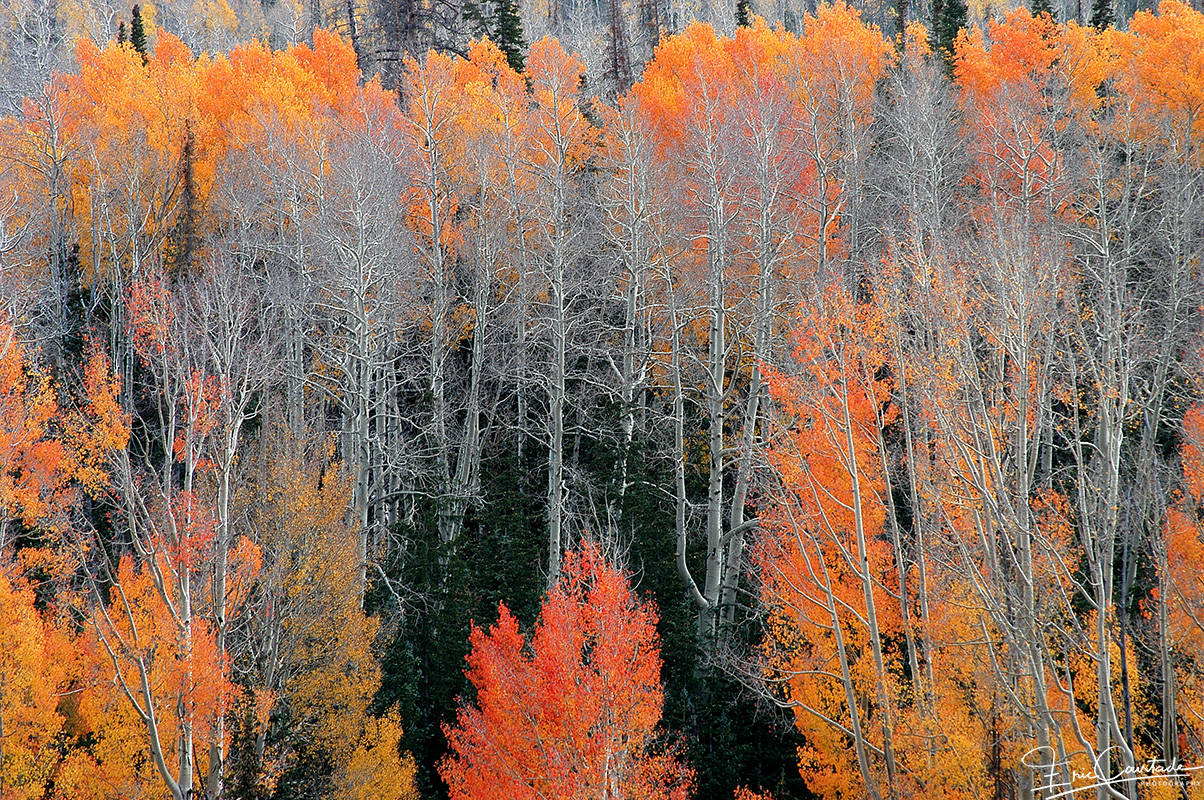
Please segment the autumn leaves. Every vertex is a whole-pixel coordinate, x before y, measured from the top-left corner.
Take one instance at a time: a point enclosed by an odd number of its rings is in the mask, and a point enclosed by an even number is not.
[[[955,88],[963,130],[943,129],[967,147],[965,217],[955,218],[931,194],[956,163],[904,129],[891,128],[886,152],[906,163],[898,221],[888,222],[883,264],[803,305],[792,366],[770,382],[785,424],[768,451],[781,488],[761,510],[765,535],[755,553],[770,624],[762,662],[809,736],[800,763],[822,795],[978,797],[1005,789],[1023,796],[1088,784],[1091,773],[1134,797],[1133,765],[1148,759],[1195,759],[1195,657],[1191,639],[1198,583],[1189,588],[1171,553],[1194,553],[1199,541],[1166,499],[1195,508],[1181,487],[1192,485],[1196,412],[1183,407],[1199,400],[1199,317],[1181,304],[1199,302],[1199,206],[1181,191],[1198,176],[1202,141],[1194,121],[1196,83],[1177,71],[1201,57],[1200,15],[1166,3],[1157,14],[1139,12],[1126,32],[1057,25],[1022,9],[958,40]],[[939,84],[927,83],[921,46],[890,80],[891,116],[939,137],[930,109],[948,101]],[[1049,773],[1036,774],[1023,759],[1035,746],[1055,755]],[[1180,439],[1183,471],[1157,443],[1159,433]],[[930,98],[929,110],[907,107],[912,91]],[[1180,75],[1177,89],[1155,77],[1163,70]],[[1172,40],[1180,55],[1165,63]]]
[[[1036,746],[1117,771],[1154,754],[1200,757],[1200,526],[1199,323],[1202,16],[1171,1],[1121,31],[1064,26],[1022,10],[958,40],[952,84],[918,28],[893,44],[844,5],[822,7],[794,34],[754,24],[724,39],[702,24],[665,39],[632,92],[608,104],[588,96],[582,63],[552,40],[534,43],[520,74],[491,43],[407,63],[400,94],[359,78],[351,49],[329,33],[282,52],[247,43],[224,55],[194,55],[163,31],[146,65],[128,46],[79,43],[79,67],[0,129],[6,231],[0,356],[0,616],[17,646],[0,651],[0,739],[4,796],[285,795],[309,779],[337,797],[412,797],[414,769],[397,707],[380,707],[379,639],[418,613],[435,620],[455,599],[452,566],[494,522],[483,522],[495,465],[523,473],[515,507],[538,517],[538,557],[489,552],[548,590],[530,636],[503,604],[496,626],[472,629],[467,675],[476,693],[444,730],[451,752],[436,768],[454,797],[686,797],[695,776],[663,734],[657,614],[585,532],[635,536],[630,495],[662,515],[654,552],[674,565],[692,609],[691,643],[709,652],[754,609],[766,623],[753,671],[796,716],[808,786],[825,797],[974,796],[1034,788],[1021,756]],[[405,583],[418,549],[429,548],[427,587]]]
[[[656,609],[636,597],[628,579],[594,544],[566,553],[561,579],[549,590],[530,641],[520,632],[518,622],[502,603],[497,622],[486,631],[473,626],[467,674],[476,692],[476,702],[460,711],[455,725],[447,728],[451,753],[439,767],[453,800],[558,797],[586,800],[597,798],[632,798],[636,800],[683,800],[690,796],[692,775],[661,739],[658,727],[663,705]]]

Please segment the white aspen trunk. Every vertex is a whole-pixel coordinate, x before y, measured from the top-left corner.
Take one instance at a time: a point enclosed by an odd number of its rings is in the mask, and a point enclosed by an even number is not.
[[[559,229],[564,220],[564,199],[561,187],[556,187],[554,219],[558,229],[554,231],[551,271],[552,333],[552,353],[551,374],[548,379],[549,427],[547,506],[548,530],[549,585],[555,584],[559,577],[563,541],[564,479],[563,458],[564,436],[564,415],[566,395],[566,370],[567,328],[562,233]]]
[[[887,689],[888,676],[885,667],[873,586],[874,580],[870,571],[859,468],[852,421],[849,409],[848,366],[847,361],[843,366],[838,390],[841,394],[838,399],[843,418],[841,426],[844,434],[844,447],[851,487],[857,554],[856,572],[861,582],[865,604],[868,635],[877,681],[879,713],[881,717],[883,737],[883,752],[887,776],[887,791],[893,799],[896,770],[893,742],[893,711]]]
[[[546,493],[548,584],[553,585],[559,579],[562,554],[566,544],[565,519],[565,480],[564,446],[568,372],[569,320],[568,271],[572,263],[571,242],[573,235],[570,202],[573,190],[571,151],[581,141],[584,122],[575,108],[576,97],[565,94],[566,75],[554,75],[545,87],[548,95],[536,112],[542,137],[536,148],[544,162],[536,164],[537,191],[545,193],[542,224],[547,250],[543,253],[547,298],[548,373],[543,382],[548,414],[546,446],[547,450],[547,489]]]
[[[628,240],[624,247],[624,260],[627,284],[624,301],[623,338],[620,374],[620,422],[621,438],[619,446],[619,488],[618,505],[612,515],[617,521],[628,487],[628,467],[635,426],[635,396],[638,377],[636,369],[637,322],[643,277],[643,267],[642,214],[635,196],[636,169],[633,164],[628,180],[625,211],[628,221]]]
[[[672,398],[673,430],[675,534],[675,552],[677,571],[700,615],[708,610],[708,602],[700,590],[689,568],[687,560],[687,521],[688,501],[686,481],[685,424],[685,394],[682,371],[683,344],[681,340],[681,330],[683,325],[678,308],[677,295],[673,282],[673,276],[667,268],[664,278],[668,302],[670,341],[670,371],[672,386]]]
[[[713,188],[710,199],[712,209],[709,225],[707,249],[709,279],[709,340],[705,404],[708,427],[707,538],[707,556],[703,592],[708,606],[699,615],[699,631],[703,636],[716,634],[719,595],[723,572],[723,485],[725,458],[724,443],[726,384],[726,341],[725,284],[726,251],[723,196]]]
[[[431,227],[429,244],[426,250],[430,285],[434,298],[431,311],[431,327],[427,355],[427,389],[431,398],[431,418],[427,433],[434,455],[437,526],[441,543],[450,544],[458,537],[462,524],[455,488],[452,484],[451,448],[447,429],[446,369],[450,306],[450,277],[447,273],[442,238],[445,224],[443,202],[448,190],[442,179],[443,165],[439,145],[441,130],[450,120],[439,115],[440,87],[431,84],[438,79],[422,71],[415,87],[418,118],[415,122],[419,152],[424,155],[420,185],[425,198]]]
[[[489,315],[490,311],[488,303],[490,283],[489,273],[490,241],[486,234],[480,237],[479,265],[473,277],[473,305],[474,317],[463,437],[458,450],[453,488],[456,518],[462,526],[469,499],[479,493],[479,470],[482,454],[482,433],[481,428],[482,406],[482,372],[485,362]]]
[[[745,519],[745,509],[753,476],[763,390],[762,363],[772,361],[772,331],[778,303],[776,273],[780,260],[779,249],[790,234],[779,226],[780,168],[775,162],[779,154],[777,120],[773,118],[776,108],[771,101],[762,100],[753,112],[754,143],[756,147],[756,181],[758,198],[755,207],[755,255],[757,267],[756,301],[752,329],[754,357],[742,416],[739,454],[735,464],[735,479],[730,507],[723,577],[719,601],[726,625],[734,622],[739,581],[743,564],[746,534],[757,522]]]
[[[218,486],[216,548],[214,568],[213,596],[216,648],[220,664],[225,662],[228,646],[227,635],[227,586],[228,553],[231,540],[230,499],[231,478],[237,438],[235,433],[232,447],[227,448],[221,466]],[[210,746],[206,785],[206,793],[211,800],[219,800],[223,795],[223,777],[225,753],[225,713],[218,713],[216,736]]]
[[[861,706],[853,680],[850,661],[845,641],[843,626],[838,611],[836,595],[831,584],[831,577],[821,549],[816,548],[816,561],[820,564],[825,592],[826,608],[831,622],[840,668],[840,677],[845,696],[846,706],[850,716],[850,728],[859,770],[868,796],[872,800],[881,800],[881,793],[870,765],[870,755],[863,729]],[[805,548],[805,544],[800,538],[799,547]]]
[[[348,374],[354,378],[347,391],[351,393],[350,404],[348,465],[353,477],[353,485],[351,511],[358,538],[357,558],[359,562],[357,574],[357,591],[363,605],[367,587],[367,570],[370,557],[369,507],[370,477],[369,422],[370,353],[369,336],[369,322],[364,294],[364,269],[361,263],[358,267],[358,284],[355,290],[354,345],[354,351],[348,355],[349,365]]]

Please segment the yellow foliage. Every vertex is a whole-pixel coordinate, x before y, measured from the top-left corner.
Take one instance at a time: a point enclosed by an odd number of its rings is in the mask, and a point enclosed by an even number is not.
[[[266,686],[258,698],[289,721],[283,750],[268,757],[286,760],[297,755],[323,755],[335,768],[344,797],[388,797],[373,793],[389,784],[380,774],[368,777],[367,772],[384,773],[397,787],[410,784],[400,780],[412,765],[397,752],[401,729],[395,713],[378,720],[370,716],[369,706],[380,684],[380,670],[371,646],[379,623],[364,614],[360,606],[358,541],[345,519],[351,488],[339,465],[328,463],[317,446],[307,449],[274,430],[252,463],[237,502],[256,533],[264,556],[259,593],[248,602],[257,607],[256,636],[276,641],[273,685]],[[268,713],[259,709],[260,724],[267,724]]]
[[[399,712],[395,706],[382,717],[368,719],[360,738],[348,762],[335,776],[335,789],[331,800],[417,800],[418,794],[414,784],[415,764],[410,754],[402,754],[400,743],[403,734]]]
[[[19,519],[31,527],[49,525],[68,503],[64,451],[53,430],[59,414],[54,387],[48,375],[35,369],[32,360],[13,328],[0,315],[0,548],[6,547],[5,526],[9,519]]]
[[[144,563],[137,568],[130,557],[123,558],[116,571],[116,586],[108,609],[94,611],[106,621],[95,623],[81,644],[88,671],[85,680],[88,690],[81,695],[80,717],[96,739],[92,750],[97,762],[96,778],[113,789],[99,796],[121,798],[162,790],[163,779],[148,755],[148,738],[156,736],[166,753],[183,742],[189,742],[197,754],[194,779],[203,774],[209,745],[224,737],[220,719],[236,689],[228,681],[217,651],[213,627],[195,616],[187,625],[173,615],[154,575],[170,574],[165,555],[159,557],[156,568]],[[185,602],[183,596],[170,597],[177,610]],[[153,726],[144,718],[142,714],[153,715]],[[169,769],[173,767],[170,755],[166,757]]]
[[[11,580],[0,564],[0,798],[7,800],[31,800],[44,797],[59,761],[55,740],[62,729],[64,721],[57,708],[59,694],[65,677],[64,652],[55,648],[57,632],[45,623],[35,608],[33,591],[21,582]]]

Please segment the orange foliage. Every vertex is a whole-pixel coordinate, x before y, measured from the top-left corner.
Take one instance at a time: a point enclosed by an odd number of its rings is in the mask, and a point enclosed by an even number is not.
[[[520,800],[548,797],[585,800],[602,797],[678,800],[686,799],[693,778],[672,753],[658,752],[655,739],[663,702],[655,609],[635,597],[624,573],[607,562],[595,546],[586,544],[579,552],[566,554],[561,578],[544,601],[540,619],[529,642],[504,604],[499,606],[499,621],[486,632],[473,626],[467,674],[476,690],[477,704],[461,709],[456,725],[446,729],[452,754],[439,767],[453,800],[500,798]]]
[[[7,546],[3,532],[7,521],[17,519],[30,528],[62,529],[81,488],[94,495],[100,493],[108,475],[108,457],[112,451],[123,448],[128,437],[128,421],[116,402],[117,385],[111,380],[107,358],[94,350],[85,365],[77,406],[69,411],[59,407],[56,387],[46,372],[39,370],[13,327],[0,318],[0,518],[0,552]]]
[[[421,65],[411,57],[406,60],[408,85],[412,86],[406,117],[407,155],[412,162],[413,185],[404,200],[409,210],[407,216],[421,241],[436,239],[438,244],[446,248],[453,244],[457,236],[456,226],[452,224],[459,202],[454,190],[458,177],[451,172],[464,161],[461,152],[465,142],[464,127],[471,123],[461,106],[464,95],[464,84],[475,72],[467,63],[432,51]]]
[[[767,494],[760,511],[762,534],[753,555],[761,578],[761,598],[769,610],[768,633],[763,649],[765,675],[795,712],[796,724],[807,738],[798,762],[810,788],[822,797],[837,798],[887,792],[973,799],[988,791],[987,751],[991,674],[988,660],[970,644],[981,636],[962,602],[969,588],[954,574],[941,579],[940,592],[931,582],[925,632],[920,629],[915,556],[906,559],[896,545],[883,432],[899,416],[890,399],[894,381],[887,377],[899,367],[888,358],[887,320],[878,304],[856,302],[840,289],[830,289],[820,303],[805,308],[795,328],[794,371],[769,373],[771,392],[785,420],[767,455],[782,488]],[[854,735],[867,742],[864,771],[849,744]],[[901,578],[910,584],[907,607],[900,603]]]
[[[94,346],[84,367],[82,383],[76,407],[64,424],[63,441],[72,462],[72,474],[80,486],[94,497],[102,494],[108,481],[108,463],[111,453],[125,449],[129,441],[130,425],[129,416],[118,403],[119,382],[112,374],[108,358]]]
[[[891,60],[891,46],[876,27],[864,23],[855,9],[837,2],[806,16],[801,34],[769,29],[763,22],[738,29],[731,38],[719,37],[710,26],[694,22],[683,33],[664,39],[630,95],[638,101],[642,118],[655,137],[657,158],[670,166],[682,187],[671,200],[689,214],[686,233],[696,244],[676,268],[686,286],[706,285],[696,274],[707,268],[703,244],[731,240],[717,254],[731,283],[723,289],[737,319],[746,319],[754,313],[749,300],[756,297],[756,260],[764,256],[764,247],[756,240],[761,211],[772,204],[781,264],[774,270],[792,278],[813,275],[804,265],[822,269],[841,251],[840,207],[847,177],[855,174],[867,151],[863,137],[873,116],[873,95]]]
[[[838,289],[831,289],[822,308],[800,320],[801,325],[794,337],[794,358],[801,367],[801,374],[789,377],[773,372],[770,382],[772,394],[784,412],[799,423],[788,430],[789,441],[771,450],[771,458],[781,479],[797,493],[803,517],[798,522],[842,539],[853,534],[855,502],[853,480],[855,475],[865,502],[862,524],[868,537],[876,539],[882,534],[886,517],[883,501],[884,479],[879,441],[879,428],[893,420],[897,413],[888,406],[891,383],[876,376],[885,367],[881,312],[865,304],[858,304]]]
[[[884,363],[880,348],[881,317],[872,307],[856,303],[839,289],[831,289],[822,304],[801,317],[794,338],[798,374],[768,373],[771,393],[787,419],[786,429],[768,454],[783,490],[768,497],[761,512],[763,531],[755,556],[761,576],[761,596],[770,610],[769,635],[765,648],[767,676],[783,684],[782,693],[794,703],[797,724],[807,735],[807,746],[800,751],[800,766],[811,788],[826,797],[847,796],[863,780],[856,759],[851,758],[845,731],[858,728],[881,748],[881,730],[851,715],[849,689],[872,708],[878,703],[878,687],[888,681],[891,696],[900,692],[894,676],[879,673],[871,658],[869,618],[875,615],[879,637],[900,635],[901,611],[886,592],[876,593],[874,608],[869,607],[862,575],[888,590],[898,585],[892,549],[884,534],[886,515],[880,429],[888,414],[889,384],[876,377]],[[891,711],[878,705],[871,715],[888,715]]]
[[[371,650],[378,622],[362,613],[357,585],[357,542],[344,517],[351,488],[337,466],[300,447],[283,432],[273,429],[262,436],[260,449],[251,456],[235,501],[237,512],[256,533],[258,544],[246,542],[231,554],[231,563],[247,562],[246,579],[228,586],[231,612],[252,643],[255,731],[267,738],[257,777],[259,786],[268,793],[299,753],[323,758],[335,772],[336,798],[413,798],[413,760],[400,752],[401,723],[393,711],[378,720],[370,715],[370,704],[380,685],[380,670]],[[273,721],[288,720],[285,728],[272,730]]]
[[[31,528],[47,521],[62,509],[69,499],[66,495],[66,454],[53,429],[60,413],[53,386],[48,375],[35,370],[13,328],[0,317],[0,466],[0,548],[4,547],[4,526],[9,519],[19,519]]]
[[[521,75],[490,42],[474,43],[466,60],[435,54],[406,64],[403,104],[377,80],[362,83],[351,44],[318,29],[312,43],[279,51],[251,42],[222,55],[197,55],[162,30],[148,64],[128,45],[77,43],[78,73],[56,77],[47,107],[60,117],[67,186],[54,208],[71,209],[86,281],[109,284],[143,367],[175,371],[171,409],[184,412],[170,455],[187,465],[188,487],[178,490],[170,463],[163,491],[124,474],[135,555],[119,559],[82,642],[71,642],[36,605],[33,589],[0,560],[0,797],[42,797],[53,784],[80,797],[159,795],[182,753],[195,753],[201,777],[208,744],[225,740],[221,718],[237,693],[210,617],[215,526],[202,454],[227,386],[184,363],[170,285],[174,239],[187,224],[223,230],[218,189],[238,193],[235,155],[283,161],[289,144],[304,149],[316,176],[330,169],[330,143],[371,128],[413,179],[397,200],[441,290],[476,243],[487,279],[525,280],[532,265],[505,248],[555,251],[566,232],[561,192],[620,146],[591,123],[582,61],[550,38],[534,43]],[[1012,499],[1013,477],[982,466],[982,450],[1025,463],[1041,402],[1049,401],[1049,318],[992,319],[1008,288],[1036,282],[1025,312],[1058,306],[1059,263],[1028,275],[1022,263],[991,287],[980,264],[925,265],[934,357],[921,365],[894,363],[888,311],[831,289],[799,318],[792,371],[766,372],[785,426],[767,456],[784,492],[762,504],[759,589],[770,611],[764,662],[807,736],[799,761],[814,792],[831,799],[865,793],[869,782],[895,781],[897,793],[970,798],[989,793],[989,758],[1018,761],[1022,723],[1003,711],[991,658],[1000,636],[975,589],[1000,543],[979,546],[983,509],[1001,497],[1038,549],[1027,566],[1036,585],[1071,597],[1076,510],[1061,493],[1029,487]],[[601,116],[647,127],[670,208],[683,212],[681,252],[667,273],[689,290],[716,253],[716,318],[685,321],[698,344],[729,323],[742,347],[757,300],[772,282],[805,284],[841,250],[843,205],[866,155],[877,87],[894,60],[891,43],[843,1],[807,15],[798,34],[756,23],[724,38],[700,22],[663,41],[629,96]],[[440,766],[454,798],[685,798],[693,777],[657,740],[663,698],[654,608],[637,600],[624,574],[589,545],[570,555],[529,639],[503,604],[491,629],[472,628],[468,673],[478,695],[447,731],[453,753]],[[1127,31],[1099,31],[1017,9],[956,41],[956,86],[982,201],[975,214],[1047,224],[1076,205],[1066,142],[1149,145],[1198,170],[1204,147],[1204,17],[1177,0],[1163,0],[1157,13],[1138,11]],[[228,615],[277,647],[251,700],[261,732],[278,710],[295,724],[290,747],[319,750],[333,767],[338,797],[412,796],[413,763],[400,754],[401,720],[367,713],[381,677],[371,651],[377,625],[358,605],[356,540],[343,518],[349,490],[330,465],[283,457],[236,500],[258,539],[229,542]],[[130,425],[105,356],[90,352],[73,411],[9,322],[0,318],[0,559],[8,559],[8,525],[61,530],[83,491],[100,498],[110,491],[111,458],[129,446]],[[1166,513],[1164,592],[1181,691],[1183,727],[1198,729],[1204,716],[1204,580],[1204,408],[1187,412],[1181,455],[1186,496]],[[928,508],[941,557],[970,568],[930,574],[923,632],[914,596],[902,598],[926,551],[905,555],[893,511],[886,434],[898,415],[892,396],[904,377],[926,402],[916,410],[915,502]],[[1121,659],[1117,652],[1075,654],[1006,688],[1020,696],[1048,677],[1046,703],[1063,726],[1079,712],[1056,685],[1063,668],[1084,707],[1099,703],[1091,660]],[[757,286],[756,202],[778,191],[774,274]],[[5,121],[3,139],[15,152],[51,135],[52,121],[31,101],[24,122]],[[734,394],[724,382],[753,363],[722,351],[713,387],[721,413]],[[72,760],[44,757],[68,732],[88,740]],[[437,310],[456,337],[464,330],[459,297]],[[927,35],[909,27],[904,57],[925,57]],[[870,748],[865,772],[849,757],[850,729]],[[990,373],[997,383],[971,404],[969,380]],[[777,135],[764,166],[756,160],[768,130]],[[57,698],[69,684],[80,691],[72,709]],[[165,742],[157,771],[146,751]],[[19,188],[22,165],[3,177]]]
[[[65,796],[66,783],[57,742],[66,721],[59,708],[68,677],[68,666],[71,662],[70,641],[43,618],[36,608],[33,590],[22,580],[12,580],[0,562],[0,797],[13,800],[31,800],[47,797],[52,781],[58,780],[60,792],[56,797]]]
[[[1204,16],[1187,4],[1173,0],[1159,2],[1157,13],[1142,9],[1133,15],[1127,34],[1114,34],[1115,69],[1114,78],[1117,88],[1133,102],[1131,116],[1135,129],[1132,133],[1142,139],[1162,140],[1176,156],[1193,152],[1192,161],[1198,168],[1204,143],[1204,48]]]
[[[577,56],[569,54],[556,39],[543,39],[533,44],[526,60],[526,75],[530,82],[530,124],[531,138],[525,156],[528,166],[538,177],[540,188],[545,191],[564,192],[556,184],[566,181],[570,172],[585,167],[591,159],[596,138],[594,130],[582,112],[582,84],[585,74],[585,65]],[[549,230],[548,236],[564,234]],[[556,222],[549,220],[549,225],[554,226]]]
[[[163,791],[164,778],[157,769],[153,751],[162,750],[164,770],[187,787],[190,776],[181,773],[177,747],[189,747],[202,758],[210,743],[221,734],[221,718],[236,690],[227,677],[229,668],[219,660],[213,627],[198,617],[181,624],[178,604],[192,601],[177,594],[165,595],[157,583],[173,569],[165,557],[154,566],[136,566],[133,559],[125,556],[116,569],[114,596],[108,607],[93,612],[104,617],[90,629],[80,645],[86,667],[85,679],[90,690],[81,695],[80,714],[94,735],[92,780],[114,788],[116,797]],[[203,770],[190,777],[199,778]]]
[[[1199,567],[1204,561],[1204,523],[1200,512],[1204,507],[1204,406],[1195,405],[1186,412],[1183,425],[1184,437],[1181,446],[1183,479],[1188,491],[1179,506],[1168,509],[1163,527],[1163,543],[1166,555],[1165,572],[1161,586],[1165,596],[1171,645],[1178,656],[1176,665],[1179,722],[1182,730],[1192,732],[1187,738],[1194,752],[1183,754],[1185,760],[1204,756],[1200,738],[1204,716],[1204,663],[1200,656],[1204,649],[1204,575]]]
[[[263,145],[267,128],[278,123],[295,133],[324,129],[338,131],[329,118],[338,117],[348,131],[362,128],[393,109],[393,98],[376,79],[361,86],[353,49],[335,34],[317,29],[312,46],[298,45],[276,52],[255,41],[239,45],[226,55],[196,57],[170,33],[158,31],[154,52],[146,68],[132,47],[111,43],[101,49],[85,38],[77,44],[78,74],[61,76],[52,88],[62,100],[64,135],[79,151],[69,164],[71,198],[80,216],[81,260],[92,281],[141,276],[142,265],[172,254],[169,242],[183,224],[220,224],[220,214],[208,212],[220,165],[230,153]]]
[[[1022,6],[1009,13],[1003,22],[990,22],[986,35],[979,29],[959,34],[955,49],[955,74],[978,169],[976,177],[985,194],[996,204],[1029,212],[1035,198],[1045,196],[1045,209],[1057,212],[1068,199],[1067,175],[1059,153],[1060,138],[1077,129],[1088,129],[1091,116],[1102,104],[1096,89],[1106,76],[1106,63],[1100,57],[1100,33],[1070,23],[1064,26],[1053,23],[1047,14],[1033,15]]]

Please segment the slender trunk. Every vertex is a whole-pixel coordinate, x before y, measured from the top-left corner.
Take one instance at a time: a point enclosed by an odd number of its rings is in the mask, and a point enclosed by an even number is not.
[[[432,131],[433,123],[428,115],[425,137],[428,143],[427,183],[425,187],[431,224],[431,241],[428,253],[431,285],[435,298],[432,313],[431,338],[428,354],[428,390],[431,396],[432,414],[430,433],[435,454],[435,466],[438,491],[437,525],[442,544],[449,544],[456,539],[462,524],[456,513],[455,492],[451,484],[449,445],[446,427],[446,399],[445,350],[448,339],[449,291],[441,239],[443,223],[439,198],[438,155]]]
[[[548,539],[548,581],[551,586],[559,579],[562,552],[565,544],[563,529],[564,497],[564,418],[566,399],[567,319],[565,274],[566,264],[565,243],[567,216],[565,189],[566,153],[561,149],[552,187],[553,198],[550,264],[551,338],[551,371],[547,385],[549,419],[547,505]]]
[[[629,462],[635,424],[635,413],[637,326],[637,317],[643,276],[642,259],[641,225],[637,203],[629,193],[626,211],[630,227],[630,239],[626,247],[627,284],[625,298],[623,338],[623,350],[620,369],[621,437],[619,452],[619,502],[614,516],[618,519],[628,487]],[[637,177],[632,173],[628,179],[632,194]]]
[[[889,696],[887,690],[888,676],[886,672],[873,587],[873,578],[868,558],[867,537],[864,525],[863,501],[861,491],[860,471],[854,436],[853,423],[849,409],[848,374],[840,379],[842,421],[851,491],[858,561],[857,572],[861,580],[866,612],[869,641],[877,679],[879,713],[882,721],[883,745],[887,776],[887,791],[893,799],[896,774],[896,766],[893,745],[893,715]]]
[[[671,374],[672,378],[674,437],[674,481],[676,562],[678,574],[686,586],[691,599],[701,615],[708,609],[708,601],[700,591],[687,563],[687,514],[688,502],[686,481],[685,426],[685,395],[682,372],[682,355],[681,328],[675,290],[672,283],[672,275],[667,274],[665,278],[669,298]]]
[[[710,318],[706,406],[708,426],[707,559],[703,593],[708,605],[699,615],[699,633],[705,636],[716,633],[720,589],[723,570],[723,483],[725,460],[724,447],[726,371],[725,309],[724,272],[726,262],[723,199],[719,192],[713,191],[711,196],[712,214],[708,236],[708,259],[710,291]]]
[[[369,401],[370,383],[369,320],[363,286],[364,271],[361,263],[359,267],[359,278],[355,301],[355,352],[347,357],[351,360],[348,373],[353,377],[353,385],[349,389],[353,396],[350,400],[351,419],[349,428],[351,461],[350,466],[354,478],[351,510],[354,527],[358,535],[357,559],[359,563],[357,573],[357,591],[363,604],[366,595],[368,561],[370,557],[369,508],[370,477],[369,446]]]
[[[840,669],[841,682],[844,690],[846,707],[849,713],[852,737],[858,766],[866,792],[870,800],[880,800],[881,794],[870,766],[869,755],[866,738],[863,732],[861,704],[854,683],[842,624],[837,608],[835,591],[831,583],[831,578],[822,552],[817,552],[816,559],[822,569],[828,616],[831,621]]]
[[[7,674],[0,668],[0,767],[4,765],[4,743],[5,739],[4,720],[4,713],[7,684]],[[5,770],[0,768],[0,800],[5,797]]]
[[[1169,598],[1173,589],[1170,583],[1167,553],[1164,540],[1155,544],[1158,571],[1159,589],[1157,601],[1158,649],[1160,669],[1162,718],[1161,733],[1164,763],[1176,763],[1179,753],[1179,738],[1176,683],[1169,617]]]
[[[230,494],[233,468],[234,446],[226,449],[218,484],[217,513],[218,524],[216,538],[213,589],[213,606],[216,648],[219,663],[224,665],[227,647],[227,603],[226,576],[228,565],[228,554],[231,541],[230,508]],[[211,800],[219,800],[223,795],[223,777],[225,746],[225,713],[218,713],[214,738],[210,747],[206,793]]]
[[[477,269],[473,277],[473,307],[474,317],[463,437],[458,450],[453,485],[454,518],[461,528],[469,500],[479,493],[479,470],[482,452],[481,418],[482,414],[482,372],[485,362],[485,349],[489,309],[488,304],[490,281],[489,265],[491,254],[487,220],[482,220],[478,244]]]
[[[735,466],[735,481],[729,514],[729,532],[720,599],[724,623],[734,623],[739,580],[743,563],[746,533],[757,520],[746,520],[744,514],[752,478],[763,389],[762,362],[771,360],[771,336],[777,302],[774,276],[777,265],[773,219],[776,206],[769,159],[770,147],[763,147],[764,156],[759,163],[759,184],[770,197],[761,201],[757,222],[758,239],[757,256],[758,274],[756,315],[753,335],[754,357],[743,417],[739,457]]]
[[[549,416],[548,478],[547,495],[549,585],[554,584],[559,578],[563,538],[563,492],[564,474],[563,465],[566,353],[567,349],[563,270],[558,253],[554,255],[552,293],[553,311],[552,329],[553,348],[551,370],[548,386]]]

